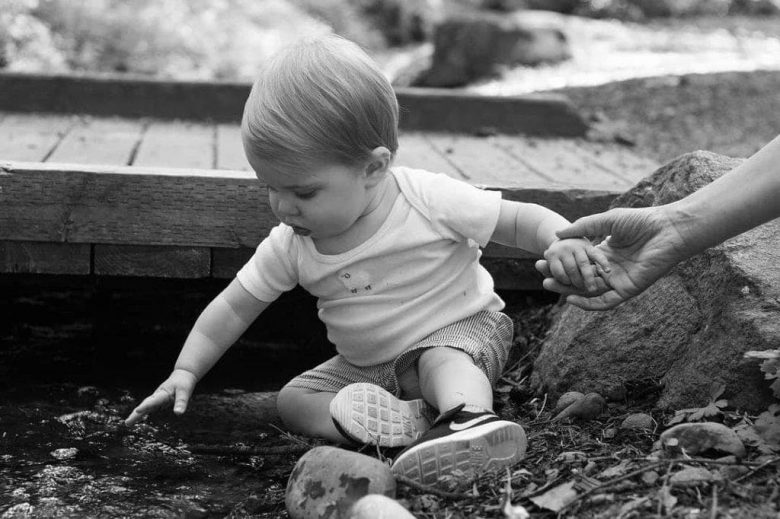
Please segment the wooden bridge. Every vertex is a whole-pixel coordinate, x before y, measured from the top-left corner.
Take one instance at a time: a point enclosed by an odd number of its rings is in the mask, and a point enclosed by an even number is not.
[[[89,76],[37,76],[0,74],[0,272],[15,273],[194,278],[231,278],[276,221],[267,206],[265,186],[255,179],[243,155],[238,123],[250,85],[226,83],[192,83]],[[606,209],[611,200],[658,167],[656,163],[616,144],[587,140],[588,126],[567,99],[555,95],[494,98],[435,90],[399,89],[397,93],[402,112],[400,146],[396,163],[445,173],[485,188],[501,190],[505,198],[543,204],[571,219]],[[533,260],[519,251],[492,245],[485,249],[484,261],[500,288],[519,289],[539,288],[541,279],[532,272]]]

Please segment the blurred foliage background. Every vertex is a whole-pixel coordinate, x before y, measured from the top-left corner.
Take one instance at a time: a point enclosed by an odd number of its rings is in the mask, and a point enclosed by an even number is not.
[[[105,72],[187,79],[250,80],[262,60],[281,46],[298,37],[332,30],[361,44],[382,63],[402,51],[430,40],[434,24],[443,16],[461,9],[494,9],[543,8],[590,18],[617,20],[622,24],[700,15],[722,17],[737,14],[759,17],[780,11],[780,0],[187,0],[0,0],[0,69],[19,72]],[[666,45],[673,46],[685,43],[671,35]],[[658,40],[649,43],[657,47]]]

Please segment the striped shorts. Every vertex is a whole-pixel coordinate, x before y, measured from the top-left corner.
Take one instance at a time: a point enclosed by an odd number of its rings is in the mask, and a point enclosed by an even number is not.
[[[356,366],[345,360],[343,356],[338,355],[292,379],[286,386],[325,392],[335,392],[352,383],[366,382],[376,384],[397,396],[402,396],[398,377],[410,368],[415,368],[420,355],[428,348],[445,346],[463,351],[469,355],[494,386],[502,373],[508,358],[513,336],[513,323],[508,316],[500,312],[481,311],[471,316],[435,331],[412,346],[395,359],[384,363],[370,366]]]

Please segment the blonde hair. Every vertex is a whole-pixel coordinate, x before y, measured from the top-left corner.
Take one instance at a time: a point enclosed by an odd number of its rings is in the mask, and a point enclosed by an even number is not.
[[[301,41],[281,51],[269,60],[254,84],[245,106],[242,124],[242,137],[246,153],[281,168],[297,172],[319,163],[332,163],[354,166],[367,161],[373,148],[384,146],[394,154],[397,148],[398,104],[392,87],[375,62],[354,43],[338,36],[330,36]]]

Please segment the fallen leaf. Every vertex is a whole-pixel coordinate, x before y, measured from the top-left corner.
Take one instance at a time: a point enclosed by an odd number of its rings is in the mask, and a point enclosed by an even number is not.
[[[577,493],[574,489],[575,481],[573,480],[557,486],[549,490],[542,495],[530,498],[532,502],[541,508],[545,508],[554,512],[558,512],[577,498]]]

